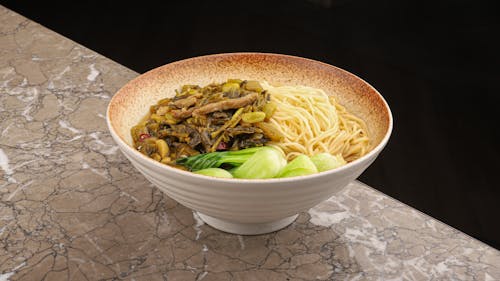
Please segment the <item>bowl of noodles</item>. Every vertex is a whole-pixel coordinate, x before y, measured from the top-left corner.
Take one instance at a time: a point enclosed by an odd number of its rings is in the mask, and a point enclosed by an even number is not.
[[[247,235],[261,234],[278,230],[292,223],[298,214],[333,196],[361,174],[376,158],[388,142],[392,129],[392,116],[388,105],[378,91],[358,77],[342,69],[317,61],[288,55],[257,53],[230,53],[197,57],[175,62],[159,67],[139,76],[126,84],[111,98],[106,117],[110,133],[122,152],[145,177],[168,196],[192,210],[208,225],[226,232]]]

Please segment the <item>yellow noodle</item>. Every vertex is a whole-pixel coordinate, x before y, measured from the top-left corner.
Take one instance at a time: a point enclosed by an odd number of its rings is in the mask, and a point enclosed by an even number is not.
[[[323,90],[304,86],[273,86],[265,82],[261,82],[264,89],[270,92],[272,100],[278,104],[276,111],[270,120],[284,137],[284,141],[273,144],[281,149],[289,160],[301,154],[312,155],[323,152],[328,152],[333,155],[340,155],[349,162],[361,157],[369,151],[370,141],[364,121],[348,112],[344,107],[336,102],[335,98],[326,94]]]

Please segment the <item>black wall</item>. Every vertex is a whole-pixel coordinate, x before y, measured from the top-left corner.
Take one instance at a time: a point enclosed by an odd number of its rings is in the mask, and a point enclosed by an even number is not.
[[[138,72],[143,72],[166,63],[193,56],[223,52],[250,51],[283,53],[312,58],[344,68],[369,82],[383,94],[393,110],[395,126],[391,141],[376,162],[361,176],[361,180],[385,193],[500,249],[500,229],[498,225],[500,190],[496,175],[500,173],[498,141],[500,131],[496,121],[499,111],[500,80],[499,61],[500,56],[498,4],[483,2],[461,2],[451,1],[427,3],[419,1],[297,0],[293,1],[165,1],[161,4],[136,0],[132,6],[120,1],[83,2],[0,1],[4,5]]]

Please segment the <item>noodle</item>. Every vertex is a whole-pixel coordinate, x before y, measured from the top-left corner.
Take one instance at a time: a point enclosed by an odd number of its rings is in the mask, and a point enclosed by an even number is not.
[[[301,154],[312,156],[319,153],[327,152],[333,155],[341,155],[348,162],[355,160],[367,153],[369,149],[370,142],[364,121],[348,112],[343,106],[336,102],[335,98],[326,94],[323,90],[304,86],[272,86],[266,82],[261,82],[262,87],[271,94],[271,98],[278,106],[270,121],[285,138],[282,142],[273,143],[285,152],[287,160],[292,159]]]

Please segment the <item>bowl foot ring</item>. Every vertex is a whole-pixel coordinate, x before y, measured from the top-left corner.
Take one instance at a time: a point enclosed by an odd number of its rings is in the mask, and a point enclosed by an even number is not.
[[[200,213],[198,213],[199,217],[206,223],[216,229],[226,232],[235,234],[246,235],[256,235],[268,233],[276,231],[281,229],[289,225],[295,221],[298,216],[298,214],[275,221],[271,222],[261,223],[237,223],[213,217]]]

